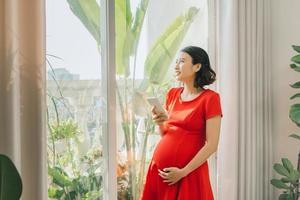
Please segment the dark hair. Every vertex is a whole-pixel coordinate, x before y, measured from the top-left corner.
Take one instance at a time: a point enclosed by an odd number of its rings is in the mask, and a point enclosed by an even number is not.
[[[205,50],[202,49],[202,48],[195,46],[187,46],[180,51],[189,54],[192,58],[192,62],[194,65],[200,63],[201,65],[200,71],[196,72],[196,76],[194,82],[194,87],[199,88],[199,87],[203,88],[203,86],[211,84],[216,80],[216,74],[212,69],[210,65],[209,57]]]

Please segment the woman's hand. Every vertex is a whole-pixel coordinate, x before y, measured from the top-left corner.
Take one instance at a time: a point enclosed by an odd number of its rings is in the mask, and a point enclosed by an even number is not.
[[[176,167],[170,167],[168,168],[164,168],[163,171],[159,169],[158,168],[159,173],[159,177],[160,176],[165,180],[162,182],[170,183],[167,185],[172,185],[174,184],[187,175],[187,173],[184,169],[180,169]]]
[[[151,110],[152,114],[152,118],[157,125],[162,125],[168,118],[167,114],[166,113],[158,112],[155,110],[155,106],[153,106]]]

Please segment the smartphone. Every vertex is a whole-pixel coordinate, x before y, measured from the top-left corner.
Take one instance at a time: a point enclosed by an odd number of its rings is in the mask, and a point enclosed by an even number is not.
[[[148,97],[147,100],[149,104],[156,107],[156,111],[162,113],[166,113],[166,111],[163,107],[158,98],[154,97]]]

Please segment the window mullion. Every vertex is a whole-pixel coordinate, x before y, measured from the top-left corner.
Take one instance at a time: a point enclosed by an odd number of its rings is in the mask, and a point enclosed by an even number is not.
[[[101,0],[101,43],[102,77],[102,92],[105,99],[107,103],[104,109],[103,116],[105,120],[106,118],[103,128],[104,137],[103,146],[104,157],[105,165],[103,173],[104,180],[103,189],[103,196],[105,200],[117,200],[117,188],[116,165],[117,165],[116,158],[116,148],[117,150],[116,141],[116,103],[115,84],[116,86],[115,77],[115,11],[114,7],[116,2],[108,0]]]

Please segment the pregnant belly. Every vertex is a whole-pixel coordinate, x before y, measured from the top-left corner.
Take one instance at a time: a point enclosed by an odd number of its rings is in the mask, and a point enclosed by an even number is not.
[[[186,131],[182,129],[169,129],[167,133],[163,136],[156,147],[153,155],[153,159],[159,168],[172,167],[178,167],[182,168],[195,156],[204,144],[205,142],[200,136],[200,134],[191,133]]]

